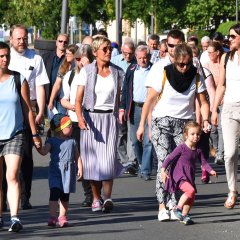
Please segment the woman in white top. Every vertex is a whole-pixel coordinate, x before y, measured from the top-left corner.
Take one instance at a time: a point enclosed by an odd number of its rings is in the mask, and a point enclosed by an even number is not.
[[[84,179],[90,180],[93,194],[93,198],[92,211],[97,211],[110,212],[114,206],[111,197],[113,183],[113,179],[117,177],[125,170],[117,159],[118,122],[118,114],[120,91],[124,74],[123,70],[110,62],[112,49],[110,40],[100,35],[96,35],[92,44],[92,50],[96,60],[81,69],[80,73],[76,82],[78,86],[76,100],[75,108],[81,133],[80,137],[81,141],[80,146],[80,152],[83,163],[83,172]],[[102,205],[100,193],[101,189],[102,184],[104,195],[103,199],[104,201]]]
[[[206,132],[209,125],[208,119],[209,117],[209,106],[205,94],[206,89],[203,78],[197,73],[197,69],[193,65],[193,56],[192,49],[185,44],[180,44],[175,46],[174,57],[174,63],[165,67],[162,69],[156,69],[156,74],[161,76],[157,78],[163,79],[162,83],[152,78],[148,78],[145,86],[148,87],[148,95],[143,107],[140,124],[137,133],[138,140],[142,140],[144,129],[144,124],[150,110],[161,93],[161,98],[157,103],[152,113],[152,142],[158,158],[158,170],[156,182],[156,193],[159,204],[159,212],[158,217],[159,221],[168,221],[170,218],[175,220],[173,209],[176,204],[176,199],[174,194],[167,194],[164,189],[164,185],[161,178],[160,170],[163,162],[176,146],[182,143],[183,129],[186,122],[195,118],[194,114],[195,96],[197,97],[201,107],[201,112],[203,119],[203,128]],[[154,74],[153,72],[150,76]]]
[[[231,52],[228,61],[225,67],[225,59],[228,53],[223,55],[221,59],[220,66],[220,77],[218,82],[212,115],[212,124],[217,125],[218,123],[218,115],[217,111],[218,107],[221,103],[224,95],[224,100],[221,119],[222,129],[223,133],[224,147],[224,155],[226,174],[229,191],[228,197],[224,205],[227,208],[232,208],[235,206],[238,192],[237,187],[238,154],[238,150],[240,133],[240,96],[239,92],[240,86],[240,24],[235,24],[230,28],[229,35],[230,46]]]

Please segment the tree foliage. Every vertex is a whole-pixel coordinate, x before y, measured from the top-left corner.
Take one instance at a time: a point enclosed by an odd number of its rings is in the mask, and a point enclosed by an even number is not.
[[[176,26],[180,28],[188,28],[192,30],[202,30],[217,29],[220,23],[235,20],[235,0],[213,0],[209,1],[203,0],[147,0],[123,0],[123,18],[133,24],[137,19],[141,19],[145,23],[147,27],[150,27],[151,14],[155,19],[157,34],[166,29],[170,29]],[[28,26],[35,26],[43,30],[43,35],[51,38],[55,37],[60,31],[60,23],[62,4],[62,0],[0,0],[0,15],[1,23],[7,23],[10,25],[17,23],[22,23]],[[77,16],[81,20],[94,25],[97,21],[101,21],[106,24],[111,20],[115,20],[115,0],[68,0],[70,10],[69,14]]]

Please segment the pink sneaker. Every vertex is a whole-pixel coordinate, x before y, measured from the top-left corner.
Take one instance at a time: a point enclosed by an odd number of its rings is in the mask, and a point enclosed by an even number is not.
[[[57,218],[54,216],[50,216],[48,220],[48,226],[50,226],[55,227],[57,223]]]
[[[67,227],[68,225],[67,217],[65,216],[62,216],[58,217],[58,222],[60,227]]]
[[[102,209],[102,205],[100,200],[97,200],[93,202],[92,205],[92,211],[94,212],[103,210]]]

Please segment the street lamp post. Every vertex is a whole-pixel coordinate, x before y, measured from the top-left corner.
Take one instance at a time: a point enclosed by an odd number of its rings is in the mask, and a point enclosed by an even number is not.
[[[68,18],[67,20],[68,16],[68,0],[62,0],[62,8],[61,23],[61,33],[67,33],[67,26]]]
[[[119,46],[123,45],[122,44],[122,0],[115,0],[115,8],[116,24],[116,40]]]

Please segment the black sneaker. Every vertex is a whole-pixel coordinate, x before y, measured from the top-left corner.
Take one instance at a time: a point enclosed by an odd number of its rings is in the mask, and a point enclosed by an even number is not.
[[[215,161],[216,164],[219,165],[225,165],[224,159],[222,158],[216,158]]]
[[[30,202],[28,201],[30,200],[24,200],[26,201],[22,201],[21,208],[22,206],[22,210],[27,210],[32,209],[32,206]]]
[[[10,227],[8,231],[11,232],[19,232],[23,227],[19,218],[17,217],[11,217],[10,223]]]
[[[190,225],[194,224],[194,222],[190,217],[189,215],[185,215],[187,216],[183,216],[181,221],[180,222],[184,223],[186,225]]]
[[[132,175],[136,175],[137,171],[137,168],[133,165],[131,164],[127,166],[126,169],[127,172]]]
[[[85,198],[85,199],[81,204],[82,207],[91,207],[92,205],[92,199],[91,199],[88,197]]]
[[[3,230],[4,223],[2,217],[0,217],[0,231]]]

